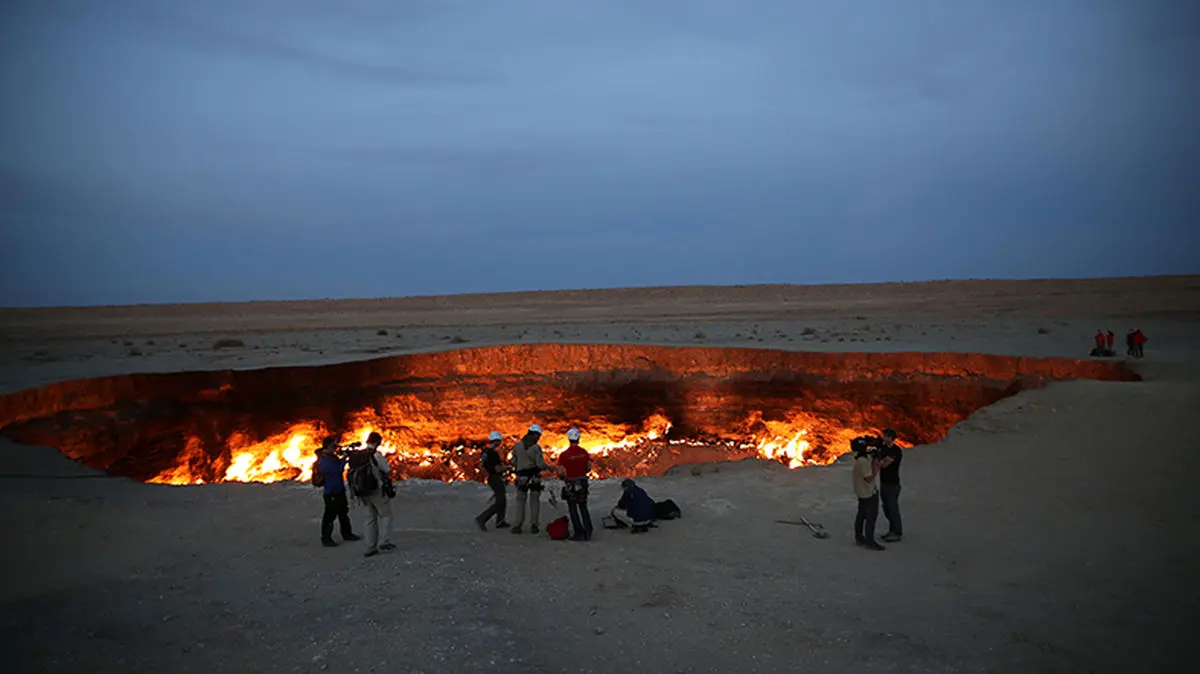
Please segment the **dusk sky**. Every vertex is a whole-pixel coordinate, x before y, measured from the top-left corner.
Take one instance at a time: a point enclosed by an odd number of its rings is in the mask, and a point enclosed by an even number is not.
[[[0,5],[0,306],[384,296],[645,285],[861,282],[934,279],[1111,276],[1200,272],[1200,3],[1183,0],[871,1],[848,2],[688,0],[4,0]]]

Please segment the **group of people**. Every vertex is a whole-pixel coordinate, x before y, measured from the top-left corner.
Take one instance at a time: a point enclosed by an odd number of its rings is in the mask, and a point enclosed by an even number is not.
[[[1111,357],[1115,355],[1114,346],[1115,336],[1111,330],[1098,329],[1094,336],[1094,348],[1091,353],[1092,356],[1105,357]],[[1140,329],[1131,329],[1126,335],[1125,339],[1127,350],[1125,354],[1129,357],[1141,358],[1144,354],[1143,345],[1149,340]]]
[[[543,430],[535,423],[511,449],[511,462],[505,462],[500,450],[504,435],[492,430],[481,456],[482,467],[493,496],[490,505],[474,519],[478,528],[486,532],[488,522],[495,519],[495,529],[509,528],[514,535],[524,533],[527,513],[530,533],[538,534],[543,475],[554,473],[563,481],[563,497],[568,506],[572,541],[590,541],[595,530],[588,506],[588,475],[591,469],[591,455],[580,445],[581,431],[571,428],[567,434],[569,445],[552,468],[545,460],[539,442]],[[333,538],[334,522],[338,524],[344,541],[363,540],[353,530],[349,515],[349,498],[353,498],[367,508],[366,557],[396,548],[392,542],[393,518],[390,502],[396,493],[387,459],[378,451],[383,439],[379,433],[372,432],[363,448],[341,448],[336,437],[326,437],[313,466],[313,484],[323,489],[324,511],[321,523],[321,543],[328,548],[339,545]],[[858,504],[854,527],[856,545],[872,550],[886,549],[876,540],[875,529],[881,504],[890,529],[881,539],[891,544],[903,540],[903,526],[899,503],[901,488],[899,471],[904,452],[896,443],[896,431],[885,428],[880,439],[858,437],[851,443],[854,454],[852,485]],[[631,479],[623,479],[621,497],[610,513],[614,520],[635,534],[648,532],[657,516],[655,503],[646,492]],[[515,475],[517,515],[513,523],[507,521],[507,478],[510,473]]]
[[[325,437],[313,467],[313,485],[323,488],[324,510],[321,525],[321,541],[325,547],[337,547],[337,542],[332,538],[334,522],[338,523],[343,541],[355,541],[363,539],[354,533],[349,516],[349,498],[354,498],[367,509],[366,558],[396,548],[391,540],[393,517],[390,501],[396,493],[387,459],[379,451],[383,436],[372,431],[363,449],[352,445],[348,451],[342,451],[335,436]]]
[[[580,542],[592,540],[594,528],[588,504],[591,457],[580,444],[581,432],[573,427],[566,434],[570,446],[559,455],[556,468],[547,465],[540,443],[542,428],[534,423],[510,451],[510,462],[504,461],[500,448],[504,436],[498,431],[492,431],[481,458],[486,480],[493,493],[490,505],[474,519],[480,530],[487,531],[488,521],[495,519],[495,529],[509,528],[514,535],[523,533],[528,511],[530,533],[539,534],[541,493],[545,490],[541,478],[548,473],[556,474],[563,482],[563,500],[567,503],[570,522],[571,540]],[[622,481],[622,497],[611,512],[612,517],[618,519],[634,533],[646,533],[655,517],[654,502],[644,490],[630,478]],[[517,514],[513,523],[507,522],[507,478],[510,473],[514,475]],[[618,510],[625,510],[627,521],[617,514]]]
[[[514,535],[524,533],[527,513],[530,533],[539,534],[541,494],[544,490],[542,475],[555,473],[563,482],[563,497],[569,509],[571,541],[590,541],[595,530],[588,506],[588,476],[591,469],[591,457],[580,444],[581,432],[573,428],[566,433],[570,446],[559,456],[555,467],[548,466],[539,443],[542,428],[534,423],[511,450],[511,462],[506,462],[500,451],[504,435],[492,430],[481,456],[482,469],[494,496],[488,507],[475,518],[476,525],[486,532],[489,520],[495,519],[495,529],[509,528]],[[364,446],[340,447],[336,437],[327,437],[317,452],[312,471],[312,483],[323,489],[324,509],[321,524],[321,543],[328,548],[339,545],[333,538],[335,521],[345,542],[363,540],[354,532],[349,516],[350,498],[355,499],[367,509],[366,557],[396,548],[391,539],[393,524],[391,501],[396,493],[387,459],[378,451],[383,439],[379,433],[371,432]],[[634,533],[647,533],[656,517],[655,503],[643,489],[629,478],[622,481],[622,496],[611,512],[612,517]],[[515,475],[517,513],[513,524],[507,521],[507,481],[510,473]],[[623,518],[617,510],[626,512]]]
[[[854,525],[856,545],[871,550],[881,551],[886,548],[875,539],[875,529],[881,502],[884,514],[889,524],[889,531],[881,538],[885,542],[894,543],[903,540],[903,527],[899,504],[901,489],[899,469],[903,456],[903,449],[896,444],[897,433],[891,429],[885,429],[879,442],[875,443],[865,438],[856,438],[852,445],[854,456],[852,475],[852,486],[859,503]]]

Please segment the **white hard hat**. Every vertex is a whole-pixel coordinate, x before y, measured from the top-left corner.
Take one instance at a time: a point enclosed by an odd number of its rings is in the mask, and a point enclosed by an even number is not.
[[[499,431],[494,430],[490,432],[488,437],[489,441],[503,441],[503,434]]]
[[[542,434],[542,428],[537,424],[532,424],[529,428],[529,432],[533,433]]]
[[[581,435],[580,431],[575,428],[571,428],[567,433],[567,437],[569,441],[577,441],[580,439]]]

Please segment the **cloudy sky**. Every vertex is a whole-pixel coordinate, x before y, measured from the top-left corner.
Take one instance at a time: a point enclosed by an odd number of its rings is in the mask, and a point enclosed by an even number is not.
[[[1200,86],[1200,3],[1177,0],[810,1],[802,0],[6,0],[0,4],[0,306],[376,296],[641,285],[858,282],[976,277],[1102,276],[1200,272]]]

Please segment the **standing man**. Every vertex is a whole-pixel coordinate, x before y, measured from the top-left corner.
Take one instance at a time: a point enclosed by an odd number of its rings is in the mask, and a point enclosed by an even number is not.
[[[889,524],[889,531],[881,538],[885,542],[898,542],[902,540],[903,534],[902,519],[899,506],[901,487],[899,472],[901,462],[903,458],[903,449],[895,444],[896,432],[889,428],[882,432],[883,445],[880,458],[890,461],[880,469],[878,479],[883,513]]]
[[[507,528],[511,526],[505,521],[506,509],[506,483],[505,476],[509,469],[500,456],[499,448],[504,436],[498,431],[492,431],[489,435],[489,445],[483,449],[481,460],[487,482],[493,493],[493,500],[489,507],[475,518],[478,527],[483,531],[487,531],[486,522],[495,515],[497,529]]]
[[[532,424],[523,438],[512,449],[512,460],[516,474],[516,500],[517,516],[511,530],[512,534],[522,534],[526,512],[526,503],[532,494],[532,499],[529,503],[530,524],[530,532],[536,535],[539,531],[540,494],[543,490],[541,473],[551,470],[544,460],[542,448],[537,444],[543,432],[539,425]]]
[[[1144,344],[1149,340],[1138,327],[1133,334],[1133,349],[1135,357],[1140,358],[1144,356]]]
[[[1105,347],[1111,356],[1113,351],[1115,335],[1111,330],[1107,330],[1105,334]]]
[[[588,474],[590,470],[590,457],[587,451],[579,445],[581,434],[578,429],[571,428],[566,435],[571,446],[559,456],[557,472],[564,482],[564,497],[568,505],[570,518],[574,532],[572,541],[586,541],[591,539],[593,527],[587,504],[588,490]]]
[[[323,489],[324,509],[321,525],[321,542],[326,547],[334,547],[338,545],[332,538],[334,520],[338,521],[341,535],[344,541],[361,541],[361,537],[354,534],[348,514],[348,503],[344,478],[346,459],[337,456],[337,437],[329,436],[324,439],[323,446],[317,450],[317,458],[315,470],[319,473]]]
[[[390,478],[390,466],[384,456],[377,451],[383,439],[378,432],[372,432],[368,437],[365,450],[355,453],[351,460],[350,486],[355,497],[368,508],[367,527],[367,550],[363,555],[370,558],[383,550],[390,550],[396,547],[391,541],[393,518],[390,500],[395,494],[395,489]],[[386,523],[382,526],[382,540],[381,538],[381,519]]]
[[[874,536],[879,507],[879,495],[876,480],[881,462],[874,458],[866,440],[862,438],[856,438],[851,442],[855,455],[852,473],[852,484],[858,503],[855,525],[855,534],[856,544],[867,549],[881,551],[887,549],[875,540]]]

